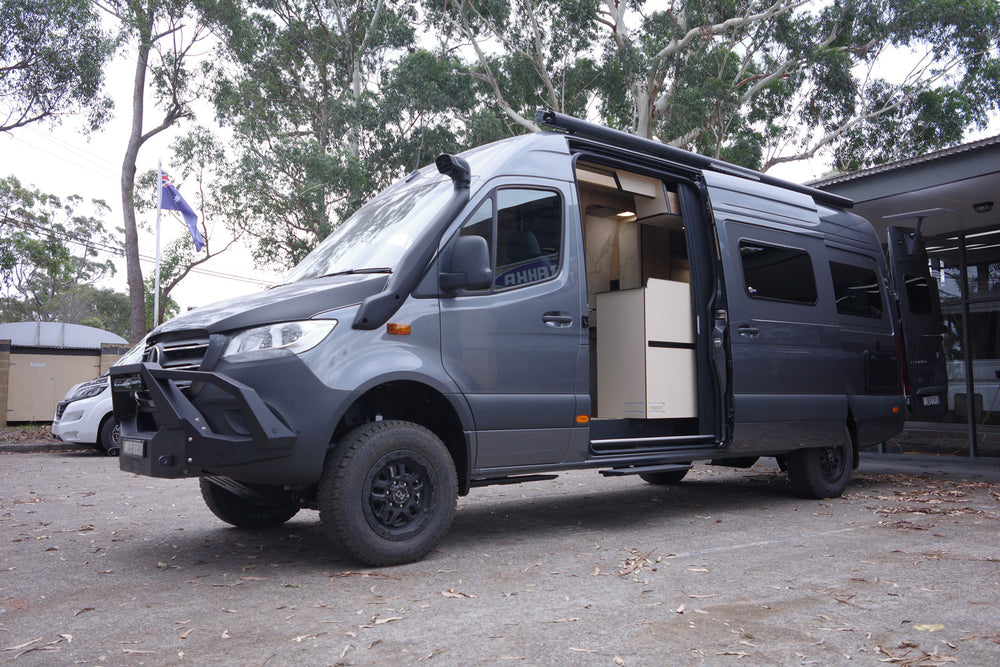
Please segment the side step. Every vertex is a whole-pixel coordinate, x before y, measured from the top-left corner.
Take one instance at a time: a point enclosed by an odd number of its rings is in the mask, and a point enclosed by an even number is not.
[[[677,472],[689,470],[693,467],[689,464],[663,464],[658,465],[623,467],[601,470],[598,472],[607,477],[613,477],[648,473],[671,472]]]
[[[555,479],[559,476],[555,474],[535,474],[529,475],[508,476],[491,478],[473,479],[470,483],[470,487],[479,487],[495,485],[508,485],[517,484],[525,482],[546,481]]]

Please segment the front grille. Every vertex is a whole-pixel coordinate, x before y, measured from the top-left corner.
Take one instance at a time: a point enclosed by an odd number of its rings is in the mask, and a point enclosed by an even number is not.
[[[56,418],[57,422],[61,418],[64,413],[66,408],[70,403],[67,401],[63,401],[58,404],[56,410]]]
[[[158,363],[163,369],[180,370],[197,370],[203,361],[209,345],[209,338],[205,336],[199,338],[159,341],[146,347],[143,357],[143,361],[150,361]]]

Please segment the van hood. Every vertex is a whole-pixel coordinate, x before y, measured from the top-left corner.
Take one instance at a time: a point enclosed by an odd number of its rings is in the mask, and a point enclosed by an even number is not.
[[[179,331],[199,330],[212,334],[275,323],[310,319],[327,311],[361,303],[365,299],[382,291],[388,281],[388,274],[358,274],[354,275],[341,275],[302,281],[276,287],[259,293],[233,298],[195,309],[163,324],[151,333],[151,337]]]

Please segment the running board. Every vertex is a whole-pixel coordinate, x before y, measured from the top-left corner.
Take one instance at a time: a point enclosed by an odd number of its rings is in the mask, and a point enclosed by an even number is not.
[[[712,434],[699,434],[695,435],[661,436],[643,437],[608,438],[591,440],[591,445],[597,447],[601,446],[620,445],[653,445],[657,444],[670,445],[688,443],[694,443],[713,442],[716,437]]]
[[[612,477],[650,473],[671,472],[677,472],[690,470],[692,466],[688,464],[663,464],[661,465],[638,466],[608,469],[598,471],[603,475],[607,477]]]
[[[470,487],[479,487],[495,485],[506,485],[517,484],[525,482],[542,481],[546,481],[555,479],[559,476],[555,474],[537,474],[529,475],[520,475],[490,478],[476,479],[471,480]]]

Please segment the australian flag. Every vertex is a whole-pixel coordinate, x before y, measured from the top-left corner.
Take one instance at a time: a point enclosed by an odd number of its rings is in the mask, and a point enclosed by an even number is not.
[[[161,209],[180,211],[190,232],[197,252],[204,248],[204,240],[197,224],[197,215],[172,183],[166,174],[161,173],[162,195]]]

